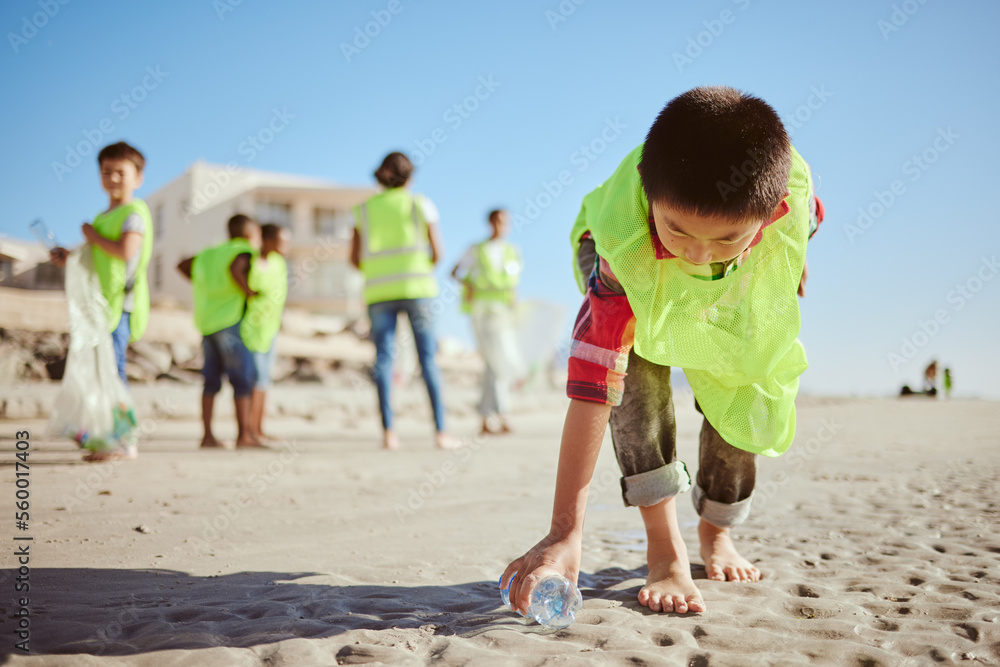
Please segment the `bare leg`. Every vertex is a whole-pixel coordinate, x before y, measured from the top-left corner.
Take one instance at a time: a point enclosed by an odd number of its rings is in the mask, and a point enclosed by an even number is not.
[[[706,608],[703,599],[692,578],[686,546],[682,538],[676,514],[676,498],[672,497],[655,505],[639,508],[646,528],[648,542],[647,557],[649,572],[647,583],[638,594],[639,602],[653,611],[674,612],[682,614],[689,612],[704,612]]]
[[[394,450],[399,449],[400,446],[398,437],[394,430],[390,429],[386,429],[384,432],[383,443],[383,448],[389,450]]]
[[[238,429],[238,434],[236,446],[240,448],[265,448],[254,435],[251,426],[252,396],[235,397],[235,407]]]
[[[215,438],[212,432],[212,418],[214,410],[214,401],[215,395],[202,395],[202,414],[204,435],[200,445],[203,448],[224,448],[224,445]]]
[[[263,438],[262,427],[262,420],[265,396],[264,390],[254,389],[252,393],[251,410],[251,430],[255,437],[259,440]]]
[[[731,529],[716,526],[702,518],[699,523],[700,552],[705,566],[708,578],[719,581],[730,581],[753,582],[759,581],[761,577],[759,569],[744,558],[738,553],[732,541],[730,533]]]

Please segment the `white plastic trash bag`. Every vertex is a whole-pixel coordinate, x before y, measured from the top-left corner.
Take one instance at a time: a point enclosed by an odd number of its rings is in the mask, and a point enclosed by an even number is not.
[[[66,261],[65,288],[69,314],[70,332],[69,350],[60,392],[54,404],[49,421],[49,435],[72,438],[81,447],[94,452],[109,451],[134,445],[136,438],[136,421],[133,402],[125,385],[119,377],[108,322],[107,307],[93,263],[91,249],[86,245],[72,251]]]

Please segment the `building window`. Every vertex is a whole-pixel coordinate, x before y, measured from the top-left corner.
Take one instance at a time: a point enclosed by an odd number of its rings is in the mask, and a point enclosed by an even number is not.
[[[158,239],[162,238],[164,223],[164,206],[163,203],[156,205],[153,218],[154,234],[154,239]]]
[[[154,289],[160,289],[162,286],[162,259],[160,255],[153,256],[153,283]]]
[[[182,199],[179,206],[179,214],[181,218],[185,223],[190,222],[190,217],[192,212],[190,209],[190,204],[188,199]]]
[[[271,223],[290,228],[291,226],[291,204],[283,202],[258,201],[256,207],[256,219],[261,225]]]
[[[14,264],[13,259],[4,258],[0,258],[0,282],[13,278],[14,272]]]
[[[317,236],[330,237],[339,240],[346,241],[351,239],[354,226],[353,214],[347,210],[316,208],[314,215],[314,231]]]

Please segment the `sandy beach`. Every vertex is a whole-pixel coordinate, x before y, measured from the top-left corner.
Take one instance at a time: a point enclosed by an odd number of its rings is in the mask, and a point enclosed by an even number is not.
[[[380,451],[371,386],[288,385],[276,387],[270,431],[287,439],[268,452],[198,451],[197,387],[160,383],[134,389],[147,432],[136,461],[84,465],[71,442],[45,440],[43,419],[7,419],[0,424],[6,495],[13,502],[15,430],[31,431],[30,655],[16,650],[14,611],[4,611],[1,652],[9,665],[458,665],[622,664],[675,665],[899,665],[1000,663],[1000,542],[996,480],[1000,475],[1000,404],[976,401],[800,398],[797,442],[785,457],[762,461],[752,519],[738,531],[738,546],[765,574],[757,585],[706,581],[697,553],[696,514],[685,496],[679,510],[707,613],[684,616],[651,613],[635,600],[645,575],[644,535],[637,510],[623,508],[610,438],[606,440],[591,492],[580,580],[585,605],[575,625],[554,633],[526,624],[502,607],[495,582],[505,565],[543,536],[549,518],[559,434],[566,401],[556,390],[537,390],[518,397],[514,436],[475,438],[474,390],[450,389],[451,430],[469,443],[460,451],[435,451],[424,398],[415,386],[400,395],[401,452]],[[689,396],[678,396],[680,458],[695,464],[699,421]],[[13,610],[12,523],[5,520],[4,609]],[[55,385],[37,383],[7,393],[47,400]],[[231,439],[233,429],[220,420],[220,434]]]

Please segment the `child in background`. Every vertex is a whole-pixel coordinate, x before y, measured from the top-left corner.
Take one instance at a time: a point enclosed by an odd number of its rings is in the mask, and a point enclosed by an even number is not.
[[[485,364],[482,397],[478,407],[482,419],[481,434],[498,432],[490,428],[489,418],[494,415],[499,419],[499,433],[511,433],[507,419],[510,403],[510,383],[517,375],[520,365],[515,336],[515,309],[516,291],[524,265],[518,248],[505,240],[509,227],[509,214],[504,209],[490,211],[488,219],[492,233],[488,239],[469,248],[453,269],[451,276],[464,284],[463,311],[470,314],[479,349]]]
[[[257,378],[253,357],[242,340],[240,329],[248,298],[257,295],[249,286],[250,264],[260,245],[260,227],[248,216],[239,213],[228,220],[229,241],[202,251],[194,257],[183,260],[176,267],[192,284],[195,323],[202,335],[204,389],[202,399],[204,435],[200,444],[201,448],[221,448],[225,446],[213,436],[212,423],[215,397],[221,388],[222,374],[226,374],[233,387],[238,434],[236,448],[262,447],[251,429],[252,392]]]
[[[258,440],[275,440],[263,433],[262,421],[265,410],[266,392],[272,384],[276,337],[281,325],[281,320],[288,289],[288,273],[285,258],[289,241],[288,229],[271,223],[261,226],[261,252],[251,260],[248,286],[257,295],[248,299],[246,312],[241,323],[240,332],[245,345],[253,355],[256,374],[256,382],[252,394],[251,417],[251,430]]]
[[[691,488],[688,470],[676,457],[674,416],[670,384],[671,365],[684,368],[704,420],[700,440],[700,464],[692,498],[700,518],[698,533],[708,579],[757,582],[761,571],[737,552],[729,531],[748,517],[755,480],[757,455],[778,456],[790,446],[795,430],[794,400],[807,359],[797,337],[800,327],[797,293],[803,290],[806,244],[823,209],[814,197],[809,168],[794,149],[776,112],[762,100],[722,86],[691,89],[665,105],[642,145],[630,153],[606,182],[586,197],[571,235],[579,283],[588,290],[574,330],[567,389],[571,401],[563,432],[549,535],[507,567],[500,581],[502,589],[516,572],[509,596],[514,608],[526,611],[534,583],[552,573],[576,580],[580,569],[582,530],[589,485],[608,422],[621,471],[624,503],[640,507],[647,535],[648,579],[637,596],[640,603],[655,612],[704,612],[706,604],[694,583],[676,511],[676,495]]]
[[[149,295],[147,268],[151,257],[154,237],[150,212],[144,200],[134,198],[134,192],[143,184],[144,157],[138,150],[123,141],[104,147],[98,155],[102,189],[108,194],[108,208],[95,217],[93,223],[83,223],[81,230],[93,253],[93,263],[100,281],[102,293],[108,305],[108,319],[118,373],[127,386],[126,365],[126,352],[129,343],[139,340],[147,329],[149,313]],[[137,452],[134,442],[121,449],[109,452],[92,452],[84,458],[89,461],[112,459],[136,458]],[[50,253],[51,262],[58,267],[65,266],[69,251],[57,246]]]

